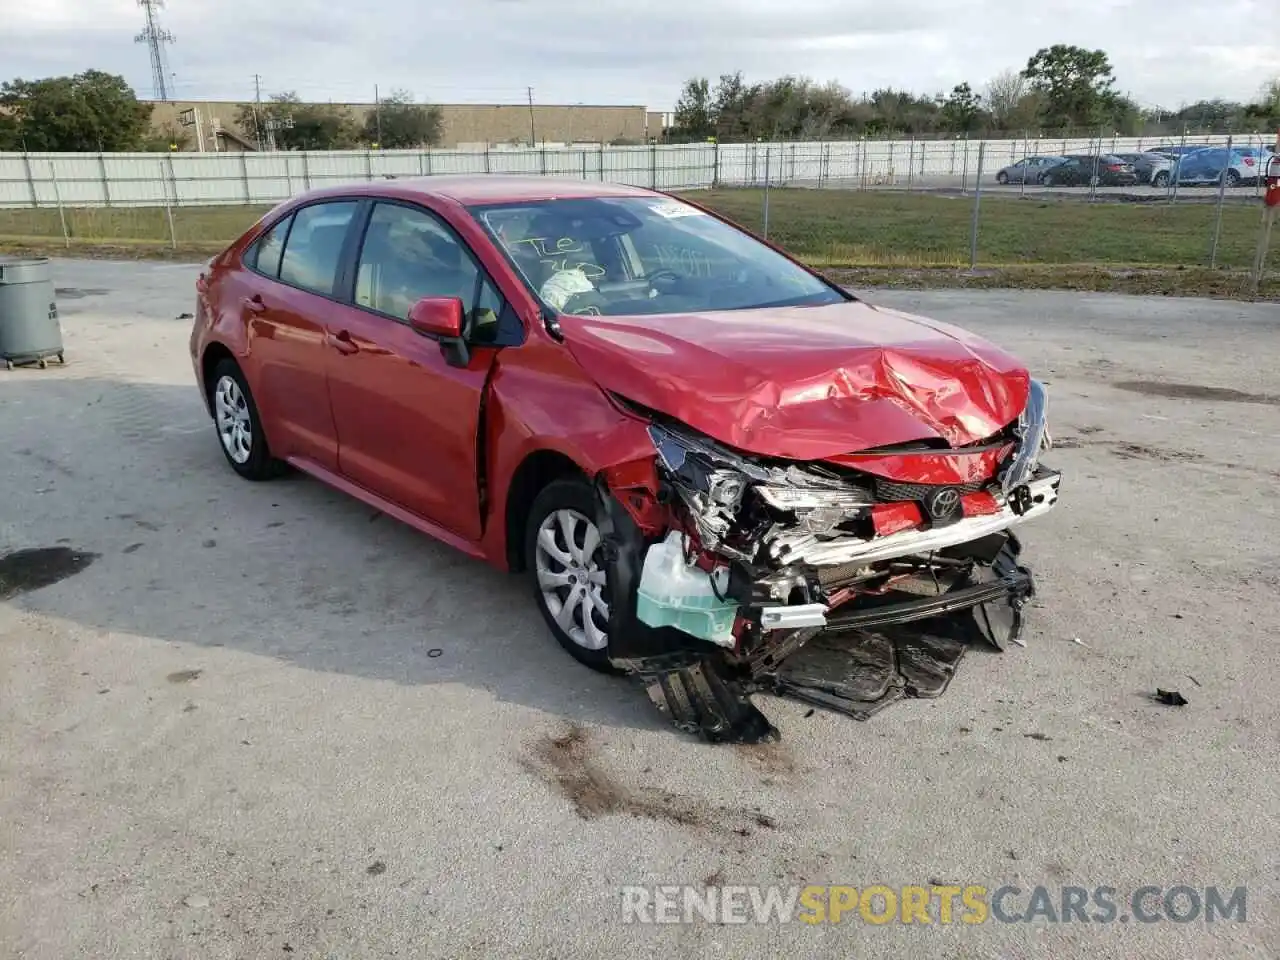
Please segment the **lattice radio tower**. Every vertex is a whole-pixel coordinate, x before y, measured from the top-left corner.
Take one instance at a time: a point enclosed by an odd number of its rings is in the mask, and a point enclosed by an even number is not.
[[[159,25],[158,12],[164,5],[164,0],[138,0],[138,5],[145,10],[146,26],[135,38],[135,43],[146,43],[149,47],[154,93],[159,101],[169,101],[167,58],[165,54],[165,46],[174,42],[176,37]]]

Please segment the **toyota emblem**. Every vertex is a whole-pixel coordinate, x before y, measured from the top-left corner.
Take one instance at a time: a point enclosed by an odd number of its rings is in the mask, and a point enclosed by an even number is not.
[[[954,515],[960,504],[961,497],[959,491],[954,488],[946,487],[930,494],[926,500],[926,507],[931,517],[936,520],[947,519]]]

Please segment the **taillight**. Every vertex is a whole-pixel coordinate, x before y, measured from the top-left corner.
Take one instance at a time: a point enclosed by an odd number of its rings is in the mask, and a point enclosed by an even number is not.
[[[1106,167],[1106,169],[1112,172],[1119,172],[1124,169],[1123,165],[1119,164],[1111,164]]]
[[[1246,166],[1255,166],[1255,161],[1253,157],[1244,157],[1243,161]]]

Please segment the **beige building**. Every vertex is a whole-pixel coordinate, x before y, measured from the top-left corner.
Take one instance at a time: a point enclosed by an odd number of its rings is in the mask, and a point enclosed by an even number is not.
[[[527,105],[438,104],[442,112],[441,148],[519,143],[527,144],[533,134],[539,143],[602,142],[644,143],[661,135],[663,115],[641,106],[575,105],[533,105],[532,112]],[[197,109],[206,150],[214,150],[214,129],[222,130],[218,150],[254,149],[254,132],[238,129],[235,122],[243,103],[222,101],[171,101],[154,103],[152,122],[157,131],[178,125],[181,114]],[[333,104],[347,109],[359,125],[375,107],[371,103]],[[197,149],[195,127],[189,127],[189,150]]]

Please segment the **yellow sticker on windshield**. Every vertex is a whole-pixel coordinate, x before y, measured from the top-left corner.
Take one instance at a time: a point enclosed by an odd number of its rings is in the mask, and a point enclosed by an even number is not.
[[[706,215],[700,209],[677,202],[665,202],[651,206],[652,212],[669,219],[690,216]]]

